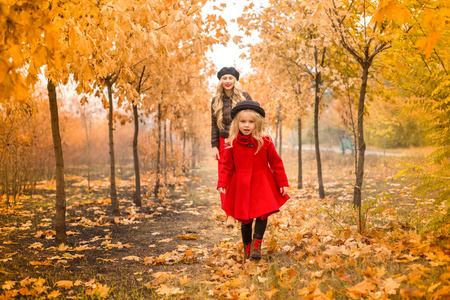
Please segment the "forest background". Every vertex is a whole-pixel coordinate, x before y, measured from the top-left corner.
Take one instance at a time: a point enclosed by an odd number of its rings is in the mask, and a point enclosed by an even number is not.
[[[102,222],[116,223],[124,217],[122,198],[117,192],[124,178],[131,180],[128,195],[136,209],[151,213],[173,197],[174,190],[200,166],[209,153],[210,101],[214,94],[216,66],[207,58],[212,45],[234,43],[248,50],[242,55],[251,61],[251,71],[239,81],[243,86],[267,111],[267,117],[278,152],[296,170],[290,176],[292,193],[309,185],[319,201],[333,197],[321,167],[325,149],[351,153],[350,188],[352,218],[348,228],[331,216],[339,228],[361,237],[371,229],[366,212],[379,208],[365,190],[366,150],[384,153],[383,166],[392,169],[392,177],[406,186],[412,184],[411,201],[426,201],[429,210],[408,224],[414,232],[440,239],[441,252],[438,274],[441,282],[431,290],[437,299],[448,291],[449,231],[450,82],[449,70],[450,6],[447,1],[418,0],[346,1],[320,0],[307,1],[268,1],[267,5],[257,7],[249,1],[241,15],[234,20],[244,36],[230,36],[221,14],[227,3],[207,1],[97,1],[1,0],[0,8],[0,190],[2,213],[8,216],[2,223],[2,234],[10,237],[18,222],[9,220],[17,211],[28,212],[27,199],[35,197],[53,203],[51,231],[46,235],[58,245],[68,244],[67,195],[75,179],[85,188],[84,193],[89,195],[104,181],[108,192]],[[386,155],[427,155],[423,160],[404,160],[400,168],[389,165]],[[302,153],[311,147],[314,169],[302,164]],[[367,296],[376,288],[366,288],[341,293]],[[400,295],[399,284],[396,289],[381,288],[387,295]],[[17,296],[6,283],[2,297]],[[315,175],[304,180],[303,173],[314,171]],[[247,42],[249,36],[258,36],[256,42]],[[320,291],[329,296],[327,289],[322,286]],[[48,198],[42,190],[53,191]],[[319,293],[314,287],[309,293]]]

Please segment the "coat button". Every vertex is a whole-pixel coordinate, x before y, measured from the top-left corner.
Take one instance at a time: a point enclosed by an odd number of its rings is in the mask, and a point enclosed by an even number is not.
[[[253,148],[254,146],[255,145],[249,144],[248,143],[248,147]]]
[[[248,139],[244,139],[243,142],[248,142]]]

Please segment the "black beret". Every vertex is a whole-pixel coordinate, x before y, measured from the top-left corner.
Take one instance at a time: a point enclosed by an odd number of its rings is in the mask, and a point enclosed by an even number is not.
[[[258,102],[250,100],[243,100],[245,101],[238,102],[235,107],[231,110],[231,118],[234,119],[234,118],[238,112],[244,110],[249,109],[254,111],[258,113],[263,117],[265,117],[265,112]]]
[[[224,75],[229,74],[235,77],[238,82],[239,78],[239,72],[233,67],[225,67],[221,69],[217,74],[218,79],[220,80]]]

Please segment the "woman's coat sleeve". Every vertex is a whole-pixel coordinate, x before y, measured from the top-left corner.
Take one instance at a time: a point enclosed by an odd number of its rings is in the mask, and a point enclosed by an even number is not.
[[[213,97],[211,104],[211,146],[219,148],[220,143],[219,138],[219,129],[217,123],[217,119],[214,115],[214,112],[213,105],[215,101],[215,100]]]

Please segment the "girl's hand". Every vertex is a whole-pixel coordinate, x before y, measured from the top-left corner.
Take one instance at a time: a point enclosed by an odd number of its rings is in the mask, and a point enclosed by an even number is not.
[[[213,157],[217,160],[221,159],[220,158],[219,151],[217,147],[213,147]]]
[[[224,194],[225,194],[225,188],[219,187],[221,188],[218,188],[219,193]]]
[[[287,187],[281,187],[280,189],[280,193],[283,195],[281,196],[285,196],[287,193]]]

